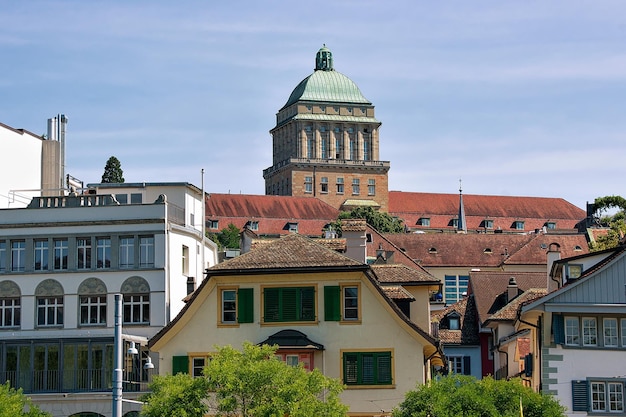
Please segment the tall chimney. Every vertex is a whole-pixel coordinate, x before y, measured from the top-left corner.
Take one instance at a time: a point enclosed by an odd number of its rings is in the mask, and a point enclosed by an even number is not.
[[[347,256],[359,262],[367,263],[367,249],[366,244],[367,236],[366,234],[367,224],[365,219],[344,219],[341,221],[342,233],[342,237],[346,239],[346,256]]]
[[[509,303],[515,298],[518,296],[518,286],[515,277],[511,277],[510,276],[509,281],[507,288],[507,303]]]

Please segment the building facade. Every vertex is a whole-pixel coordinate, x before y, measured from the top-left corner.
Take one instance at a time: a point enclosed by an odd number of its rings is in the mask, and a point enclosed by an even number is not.
[[[324,46],[317,52],[315,71],[296,86],[286,103],[277,113],[276,125],[270,132],[273,139],[273,159],[272,166],[264,170],[265,194],[316,197],[339,209],[348,210],[361,205],[373,206],[386,212],[388,204],[388,173],[390,166],[389,161],[381,161],[379,155],[379,130],[381,123],[375,118],[374,107],[363,95],[356,84],[346,76],[335,70],[331,51]]]
[[[22,389],[39,407],[55,416],[110,416],[114,342],[114,294],[123,295],[122,318],[124,352],[134,344],[140,355],[124,357],[124,398],[135,399],[145,387],[151,375],[142,368],[148,359],[147,340],[165,326],[183,307],[185,298],[201,280],[204,267],[216,264],[217,247],[202,237],[202,228],[195,224],[194,219],[202,219],[202,200],[200,189],[185,183],[152,186],[148,184],[102,184],[84,194],[33,198],[27,208],[2,209],[0,228],[0,383],[10,382],[13,387]],[[140,410],[138,404],[124,403],[124,413]]]

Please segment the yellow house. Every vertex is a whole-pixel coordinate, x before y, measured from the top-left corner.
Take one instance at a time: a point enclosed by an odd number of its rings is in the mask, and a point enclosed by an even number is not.
[[[350,416],[375,416],[386,415],[403,400],[406,392],[427,381],[431,363],[438,354],[438,342],[427,332],[410,320],[384,292],[378,283],[376,272],[368,265],[354,260],[300,235],[292,234],[208,269],[207,277],[178,316],[149,342],[150,350],[160,356],[160,374],[186,372],[199,377],[216,345],[239,347],[246,341],[279,345],[277,354],[290,365],[301,363],[308,369],[318,368],[328,377],[340,379],[345,386],[341,399],[350,409]]]

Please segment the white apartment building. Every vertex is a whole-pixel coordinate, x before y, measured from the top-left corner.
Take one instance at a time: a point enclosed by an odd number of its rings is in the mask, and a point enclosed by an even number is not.
[[[142,366],[148,360],[147,341],[171,321],[183,307],[185,298],[202,280],[204,269],[217,264],[217,246],[203,236],[203,191],[188,183],[95,184],[83,193],[65,196],[34,197],[27,207],[0,209],[0,384],[10,380],[12,386],[21,388],[40,407],[58,417],[110,417],[112,409],[112,390],[115,294],[122,294],[122,337],[125,351],[134,343],[140,355],[124,357],[124,399],[137,399],[145,388],[151,372],[158,372],[159,360],[156,355],[150,358],[155,367],[154,371],[145,371]],[[124,401],[123,416],[135,416],[141,405]]]

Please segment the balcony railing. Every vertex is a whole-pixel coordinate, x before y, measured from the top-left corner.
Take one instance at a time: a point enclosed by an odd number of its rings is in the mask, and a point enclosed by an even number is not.
[[[92,369],[79,369],[63,371],[56,370],[34,371],[14,371],[0,372],[0,385],[8,381],[13,388],[22,388],[23,392],[31,394],[38,393],[81,392],[95,392],[112,391],[112,370]],[[124,372],[123,381],[123,391],[128,392],[146,392],[150,375],[144,371],[142,377],[145,381],[137,381],[137,373]]]

